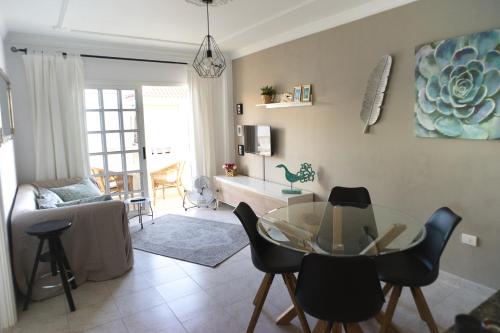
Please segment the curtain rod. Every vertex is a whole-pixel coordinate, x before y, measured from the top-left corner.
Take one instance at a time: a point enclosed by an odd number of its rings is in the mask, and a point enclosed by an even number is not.
[[[184,62],[169,61],[163,60],[146,59],[136,58],[118,57],[108,56],[94,55],[84,54],[80,54],[81,57],[90,58],[106,59],[115,60],[133,61],[158,63],[175,64],[188,65],[188,63]],[[27,54],[27,48],[18,48],[14,46],[10,48],[13,53],[20,52]],[[65,56],[68,54],[66,52],[62,52],[63,56]]]

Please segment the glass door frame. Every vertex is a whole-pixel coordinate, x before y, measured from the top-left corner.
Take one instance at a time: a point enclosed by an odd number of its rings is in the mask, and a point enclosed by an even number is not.
[[[131,197],[142,196],[149,197],[149,192],[147,166],[145,159],[145,140],[144,117],[142,98],[142,85],[134,84],[119,84],[111,82],[87,82],[84,89],[98,89],[99,109],[88,109],[84,108],[83,112],[98,112],[100,120],[101,128],[99,131],[88,131],[86,126],[86,135],[100,133],[101,137],[102,152],[92,153],[89,152],[88,157],[93,156],[102,155],[104,174],[98,175],[104,179],[105,193],[114,196],[122,196],[126,199]],[[104,109],[102,90],[117,90],[117,109]],[[135,109],[124,109],[122,103],[121,90],[131,90],[135,91],[135,97],[136,105]],[[120,150],[111,152],[107,151],[107,141],[105,138],[106,134],[111,134],[114,133],[120,133]],[[128,130],[124,129],[123,112],[135,110],[136,114],[137,129]],[[118,130],[107,130],[105,120],[105,112],[110,112],[117,111],[119,115],[118,120],[119,125]],[[108,162],[108,155],[120,154],[122,161],[122,172],[110,172]],[[114,175],[122,176],[123,188],[122,192],[116,192],[110,193],[109,181],[109,177]],[[125,133],[138,133],[138,150],[127,150],[125,146]],[[139,170],[128,170],[127,166],[126,157],[127,153],[139,153]],[[140,177],[141,187],[139,190],[129,189],[128,175],[140,173]]]

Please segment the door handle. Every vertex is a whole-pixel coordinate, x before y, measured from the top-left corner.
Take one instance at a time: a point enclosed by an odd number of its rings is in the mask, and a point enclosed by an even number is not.
[[[143,159],[146,160],[146,148],[144,147],[142,147]]]

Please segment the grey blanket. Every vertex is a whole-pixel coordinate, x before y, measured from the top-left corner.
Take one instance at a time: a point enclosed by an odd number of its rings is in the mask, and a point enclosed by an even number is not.
[[[88,280],[93,281],[102,281],[118,277],[128,271],[133,265],[133,251],[126,212],[123,202],[116,200],[43,210],[37,210],[36,203],[37,188],[32,185],[21,185],[18,190],[11,217],[11,235],[14,278],[21,293],[26,294],[29,280],[35,257],[39,239],[25,233],[26,228],[37,223],[50,220],[69,218],[72,222],[72,227],[63,233],[61,240],[78,285]],[[39,300],[61,293],[61,288],[47,289],[40,288],[39,284],[35,284],[33,292],[33,299]],[[41,185],[45,187],[52,187],[63,186],[77,182],[77,179],[51,182],[45,182]],[[37,279],[50,271],[50,264],[41,263],[38,268]]]

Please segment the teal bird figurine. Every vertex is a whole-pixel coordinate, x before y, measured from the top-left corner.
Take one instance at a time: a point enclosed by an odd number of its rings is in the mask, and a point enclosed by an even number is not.
[[[293,189],[293,183],[299,181],[302,183],[312,181],[314,181],[315,176],[315,172],[312,168],[311,163],[302,163],[299,171],[295,174],[291,172],[284,164],[280,164],[275,167],[278,168],[283,168],[285,171],[285,176],[286,180],[290,182],[290,189],[283,189],[281,193],[290,194],[300,194],[302,190],[298,189]]]

